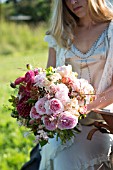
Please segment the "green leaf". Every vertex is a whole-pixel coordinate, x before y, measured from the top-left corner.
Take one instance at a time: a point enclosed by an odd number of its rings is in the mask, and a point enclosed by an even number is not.
[[[11,116],[14,118],[18,118],[18,116],[19,116],[17,111],[16,110],[12,110]]]
[[[52,66],[51,66],[47,68],[46,71],[46,76],[49,76],[53,74],[54,73],[53,68]]]
[[[28,98],[27,103],[31,104],[35,104],[36,102],[37,101],[33,99],[29,99]]]
[[[46,140],[41,140],[43,141],[39,141],[39,143],[41,146],[42,147],[48,143],[48,141]]]

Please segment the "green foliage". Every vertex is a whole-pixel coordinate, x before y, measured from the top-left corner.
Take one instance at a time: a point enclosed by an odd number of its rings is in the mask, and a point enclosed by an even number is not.
[[[2,7],[4,7],[3,10],[4,11],[6,10],[6,13],[4,12],[4,15],[7,19],[10,16],[16,16],[22,14],[20,15],[31,16],[30,23],[31,21],[35,23],[41,21],[41,22],[43,21],[47,21],[49,18],[50,14],[51,0],[45,0],[47,1],[41,0],[23,0],[17,1],[11,0],[7,0],[7,3]]]
[[[27,130],[23,127],[19,127],[19,126],[16,121],[16,119],[11,118],[11,111],[7,109],[7,105],[10,106],[9,100],[11,95],[14,90],[10,88],[10,82],[14,81],[17,77],[25,73],[25,66],[29,63],[35,67],[37,66],[46,68],[47,56],[47,45],[48,44],[43,41],[46,28],[44,25],[41,25],[36,28],[30,28],[26,25],[25,24],[19,25],[18,24],[6,23],[2,20],[1,26],[2,36],[0,37],[1,41],[0,50],[0,70],[1,74],[0,79],[0,130],[0,170],[20,170],[21,166],[27,161],[29,160],[29,153],[31,149],[35,146],[34,139],[34,135],[30,134],[29,136],[25,138],[23,133]]]

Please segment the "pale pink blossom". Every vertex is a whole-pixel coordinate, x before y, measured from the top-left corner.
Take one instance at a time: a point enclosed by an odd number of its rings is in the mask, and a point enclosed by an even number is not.
[[[60,100],[59,100],[55,98],[52,99],[47,101],[46,102],[45,104],[46,114],[50,115],[51,114],[57,114],[63,111],[64,109],[64,107]]]
[[[70,102],[67,102],[65,106],[65,110],[73,110],[78,111],[79,107],[79,104],[77,99],[76,98],[72,98],[71,100],[70,98]]]
[[[62,78],[60,74],[59,73],[55,73],[49,76],[48,77],[50,81],[55,82],[56,82]]]
[[[74,115],[67,111],[63,112],[62,112],[59,117],[58,122],[58,128],[62,130],[67,129],[71,129],[73,128],[77,125],[78,121],[78,117]]]
[[[55,94],[57,91],[57,85],[53,83],[51,85],[46,88],[50,93]]]
[[[41,117],[39,114],[39,112],[38,114],[34,105],[31,109],[30,114],[30,118],[36,119],[40,119]]]
[[[64,65],[60,67],[57,67],[56,72],[58,73],[63,77],[67,75],[68,75],[72,74],[72,66],[70,65],[66,66]]]
[[[45,103],[47,99],[43,97],[44,98],[40,98],[35,104],[36,112],[40,114],[41,115],[42,115],[46,114],[46,110],[44,106],[45,106]]]
[[[73,108],[69,110],[66,110],[71,113],[73,115],[79,118],[80,115],[79,110],[80,109],[77,110]]]
[[[38,135],[35,136],[37,142],[38,140],[38,142],[43,139],[44,140],[48,140],[49,138],[46,132],[42,129],[43,130],[38,130]]]
[[[79,92],[79,93],[84,95],[87,94],[85,95],[92,93],[90,92],[94,92],[94,88],[89,84],[87,80],[83,79],[76,79],[76,80],[72,85],[72,89],[75,91]]]
[[[82,105],[79,109],[79,112],[82,114],[86,114],[87,112],[87,105],[83,106]]]
[[[43,72],[39,73],[39,74],[35,76],[35,86],[39,87],[38,86],[40,87],[44,87],[45,85],[45,81],[47,81],[46,74],[45,72]]]
[[[66,93],[69,93],[69,89],[68,88],[65,84],[61,83],[56,85],[57,91],[62,91]]]
[[[85,104],[85,100],[83,98],[82,100],[78,100],[78,103],[80,107],[84,106]]]
[[[43,122],[47,130],[53,131],[54,130],[57,128],[57,119],[53,116],[44,116]]]

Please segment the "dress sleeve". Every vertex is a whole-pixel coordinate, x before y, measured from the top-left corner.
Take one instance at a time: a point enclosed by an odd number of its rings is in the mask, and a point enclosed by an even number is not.
[[[54,48],[56,52],[56,67],[60,66],[65,65],[65,57],[64,52],[65,54],[65,49],[60,47],[57,43],[55,39],[52,35],[46,35],[44,39],[47,43],[48,41],[48,46]]]
[[[57,42],[56,41],[52,35],[46,35],[44,38],[45,41],[48,42],[48,46],[54,48],[56,52],[57,48]]]

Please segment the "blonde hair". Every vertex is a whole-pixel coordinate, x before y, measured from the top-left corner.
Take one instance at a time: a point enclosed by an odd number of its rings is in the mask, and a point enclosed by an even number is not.
[[[54,0],[53,7],[53,9],[51,21],[51,27],[49,32],[48,33],[52,35],[60,46],[67,48],[69,48],[70,44],[73,42],[74,32],[74,28],[76,27],[77,21],[80,19],[72,13],[67,7],[65,3],[65,0]],[[113,13],[111,9],[107,5],[105,0],[87,0],[88,2],[89,11],[91,18],[94,22],[104,22],[111,21],[113,18]],[[69,43],[68,39],[69,40],[70,38],[70,43]],[[106,0],[108,1],[110,0]]]

